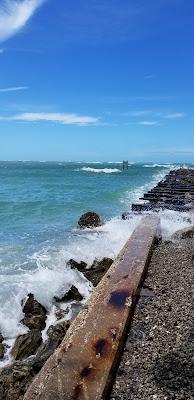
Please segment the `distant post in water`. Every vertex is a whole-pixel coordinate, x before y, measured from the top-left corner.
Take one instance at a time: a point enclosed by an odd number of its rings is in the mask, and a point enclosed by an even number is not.
[[[128,171],[128,167],[129,165],[128,160],[123,160],[123,170],[127,169]]]

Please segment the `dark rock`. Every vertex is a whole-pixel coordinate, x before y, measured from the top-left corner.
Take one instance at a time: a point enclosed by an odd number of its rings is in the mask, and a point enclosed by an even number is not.
[[[31,355],[33,355],[42,342],[42,337],[40,331],[35,329],[30,331],[26,334],[18,336],[11,351],[12,356],[17,360],[23,360]]]
[[[35,357],[32,362],[33,362],[33,366],[37,372],[39,371],[47,360],[61,343],[66,334],[67,331],[70,326],[70,321],[65,321],[61,323],[60,323],[50,326],[47,332],[48,336],[48,339],[39,347]]]
[[[48,330],[47,332],[48,338],[58,343],[58,345],[60,344],[64,337],[71,324],[70,321],[64,321],[55,325],[51,325]]]
[[[79,218],[78,225],[82,228],[92,228],[97,227],[101,225],[102,225],[101,219],[100,219],[99,215],[94,212],[88,212],[84,214]]]
[[[31,330],[36,329],[40,330],[40,331],[44,329],[46,325],[46,311],[45,307],[41,305],[38,301],[34,299],[34,295],[30,293],[26,302],[23,308],[23,312],[25,315],[21,322],[25,325]]]
[[[2,334],[0,332],[0,342],[1,344],[4,340],[4,338]]]
[[[108,270],[112,264],[113,262],[113,260],[105,257],[101,261],[97,260],[95,260],[90,270],[86,271],[84,274],[87,279],[92,282],[93,286],[96,287]]]
[[[113,263],[113,260],[105,257],[101,260],[95,260],[92,265],[90,269],[86,269],[87,264],[82,261],[78,263],[72,259],[68,262],[71,266],[73,268],[75,268],[82,272],[83,274],[86,278],[87,279],[92,282],[93,286],[97,286],[97,285]]]
[[[75,269],[75,268],[79,271],[83,273],[84,273],[87,266],[87,264],[85,262],[81,261],[80,263],[74,260],[75,259],[70,259],[67,264],[72,268]]]
[[[130,218],[130,213],[128,212],[124,212],[121,217],[123,219],[121,220],[126,220]]]
[[[0,343],[0,360],[4,358],[5,350],[5,345],[2,343]]]
[[[65,317],[65,315],[69,312],[69,308],[65,309],[67,310],[60,309],[56,310],[55,315],[57,320],[59,320]]]
[[[63,297],[59,298],[55,296],[54,298],[56,302],[70,301],[72,300],[79,301],[83,300],[83,296],[79,293],[78,289],[73,285],[72,286],[70,289]]]
[[[194,226],[192,226],[176,231],[172,236],[173,239],[183,239],[192,238],[194,235]]]
[[[0,400],[22,400],[25,393],[28,387],[33,379],[35,375],[33,368],[29,365],[23,362],[16,362],[13,364],[5,367],[0,370]]]

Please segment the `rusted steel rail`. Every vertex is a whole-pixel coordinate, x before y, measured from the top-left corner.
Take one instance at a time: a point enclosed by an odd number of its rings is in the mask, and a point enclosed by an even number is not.
[[[141,223],[135,230],[115,261],[93,293],[84,309],[80,313],[71,326],[61,346],[47,362],[24,396],[24,400],[96,400],[105,399],[111,385],[111,378],[117,364],[118,358],[123,346],[127,328],[132,317],[135,300],[140,286],[145,274],[159,227],[159,217],[144,217]]]
[[[191,211],[194,207],[194,170],[182,168],[171,172],[166,176],[164,180],[158,183],[156,187],[155,187],[146,193],[139,200],[145,200],[145,203],[132,204],[132,210],[137,212],[153,210],[154,211],[158,211],[161,209],[168,209],[178,211]]]

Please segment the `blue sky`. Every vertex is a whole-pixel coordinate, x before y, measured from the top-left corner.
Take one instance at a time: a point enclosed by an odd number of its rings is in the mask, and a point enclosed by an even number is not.
[[[193,0],[27,0],[0,0],[0,160],[121,160],[125,157],[131,161],[168,161],[194,162],[194,61],[193,48],[194,26],[194,5]]]

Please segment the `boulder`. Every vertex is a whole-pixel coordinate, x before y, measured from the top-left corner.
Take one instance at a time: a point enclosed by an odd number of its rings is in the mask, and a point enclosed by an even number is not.
[[[23,312],[25,315],[21,322],[25,325],[31,330],[37,329],[41,331],[45,328],[46,324],[46,311],[45,307],[41,305],[38,301],[34,299],[34,295],[30,293],[26,302],[23,308]]]
[[[80,217],[80,218],[78,222],[79,227],[82,228],[94,228],[99,226],[102,225],[101,219],[100,219],[99,215],[94,212],[88,212],[84,214]]]
[[[5,345],[2,343],[0,343],[0,359],[1,361],[4,357],[5,351]]]
[[[126,220],[130,218],[130,213],[128,212],[124,212],[121,216],[122,220]]]
[[[87,265],[88,264],[83,261],[80,262],[80,263],[74,260],[75,259],[70,259],[67,264],[71,267],[71,268],[76,269],[81,272],[84,273],[86,269]]]
[[[59,345],[63,339],[66,333],[70,326],[71,322],[69,321],[64,321],[55,325],[52,325],[48,328],[47,333],[48,336],[50,340],[57,342],[58,344]]]
[[[0,369],[0,400],[22,400],[25,393],[27,389],[34,377],[35,373],[32,366],[28,365],[27,363],[21,362],[16,362],[13,364]]]
[[[186,192],[184,197],[185,197],[186,202],[192,202],[193,201],[193,197],[191,193],[187,192]]]
[[[185,239],[194,237],[194,226],[192,226],[176,231],[172,236],[173,239]]]
[[[67,310],[59,309],[58,308],[55,312],[56,319],[59,320],[65,317],[65,315],[69,312],[69,308],[65,309]]]
[[[94,260],[94,261],[90,269],[84,269],[86,268],[84,267],[88,265],[83,262],[79,263],[73,260],[69,260],[71,261],[70,266],[71,264],[72,268],[76,268],[81,272],[82,272],[86,279],[92,282],[93,286],[97,286],[97,285],[113,263],[113,260],[109,258],[106,257],[101,260]]]
[[[4,338],[2,334],[0,332],[0,360],[4,358],[5,350],[5,346],[2,342],[4,341]]]
[[[30,356],[34,354],[42,342],[42,337],[40,332],[38,329],[34,329],[23,335],[18,336],[11,351],[12,356],[17,360],[23,360]]]
[[[63,297],[59,298],[55,296],[54,298],[56,302],[61,302],[75,300],[75,301],[79,301],[83,300],[83,296],[79,293],[78,289],[73,285],[72,286],[69,290]]]

